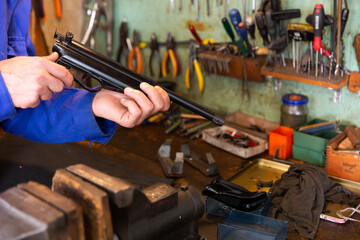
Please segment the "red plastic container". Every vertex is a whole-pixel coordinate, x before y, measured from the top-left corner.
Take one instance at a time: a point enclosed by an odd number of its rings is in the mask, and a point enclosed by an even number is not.
[[[269,136],[269,154],[273,156],[278,148],[281,147],[279,150],[279,155],[278,157],[282,159],[286,159],[292,156],[293,135],[294,131],[293,129],[288,127],[282,126],[279,127],[270,131]]]

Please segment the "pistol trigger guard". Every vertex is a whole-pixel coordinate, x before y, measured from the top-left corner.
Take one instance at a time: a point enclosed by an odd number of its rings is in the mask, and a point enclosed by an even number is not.
[[[82,82],[83,81],[78,80],[75,76],[74,79],[81,87],[90,92],[97,92],[101,90],[101,88],[91,88],[86,85]]]

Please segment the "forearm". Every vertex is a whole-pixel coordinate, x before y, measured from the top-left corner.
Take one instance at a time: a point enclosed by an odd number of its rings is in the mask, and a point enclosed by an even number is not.
[[[74,142],[90,139],[92,141],[97,141],[106,144],[110,139],[114,133],[117,125],[113,122],[103,119],[96,119],[92,112],[92,101],[95,94],[79,89],[65,89],[60,93],[56,93],[49,101],[43,101],[36,108],[22,109],[17,109],[17,114],[13,119],[9,119],[3,122],[2,126],[5,131],[11,133],[18,135],[33,141],[53,143]]]

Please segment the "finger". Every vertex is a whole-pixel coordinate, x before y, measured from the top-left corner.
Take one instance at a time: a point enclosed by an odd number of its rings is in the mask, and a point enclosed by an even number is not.
[[[45,85],[43,90],[39,95],[40,100],[44,101],[49,100],[52,96],[53,92],[46,86]]]
[[[140,108],[142,112],[142,115],[147,116],[153,112],[154,106],[152,102],[150,100],[143,92],[127,87],[124,91],[125,94],[133,99],[135,99],[134,100]]]
[[[34,108],[38,106],[40,103],[41,102],[39,98],[37,101],[36,100],[34,104],[30,106],[30,108]],[[26,108],[27,108],[27,107],[26,106]]]
[[[165,104],[163,99],[159,93],[159,91],[152,86],[147,83],[143,82],[140,85],[140,87],[147,95],[149,99],[150,99],[154,106],[152,113],[159,112],[157,111],[162,110]]]
[[[160,110],[162,111],[167,111],[170,107],[170,98],[167,92],[162,88],[158,86],[155,86],[155,87],[158,91],[162,98],[164,103],[163,109]]]
[[[49,74],[45,71],[45,76],[47,80],[47,82],[46,80],[47,86],[51,92],[61,92],[64,88],[64,82],[56,78]]]
[[[121,125],[125,127],[131,128],[137,125],[142,122],[141,120],[142,112],[140,108],[137,104],[137,103],[132,100],[127,99],[123,98],[125,99],[121,99],[121,104],[128,109],[128,114],[127,112],[126,116],[123,116],[120,118],[124,120]]]
[[[59,58],[59,54],[56,52],[54,52],[49,55],[44,57],[47,59],[53,62],[54,62]]]
[[[58,57],[58,53],[54,53],[50,55],[42,58],[50,61],[44,61],[43,65],[48,72],[56,78],[62,81],[66,87],[71,88],[73,84],[73,77],[69,71],[63,66],[54,62]]]

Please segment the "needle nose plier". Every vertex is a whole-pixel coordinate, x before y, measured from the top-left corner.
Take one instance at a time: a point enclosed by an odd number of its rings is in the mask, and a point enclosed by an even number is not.
[[[203,90],[204,86],[204,80],[202,72],[199,64],[196,57],[196,48],[199,47],[199,46],[194,43],[196,42],[191,41],[190,48],[189,65],[187,68],[185,76],[185,84],[187,89],[190,89],[190,84],[191,78],[193,75],[193,68],[195,68],[196,76],[197,74],[198,86],[198,90],[200,94]]]
[[[156,60],[158,64],[160,70],[159,71],[159,78],[163,77],[162,76],[161,67],[161,59],[159,51],[159,44],[156,36],[154,32],[151,37],[150,47],[151,51],[151,53],[149,61],[149,68],[151,76],[154,76],[154,72],[152,66],[152,61],[154,54],[156,59]]]
[[[142,70],[142,55],[139,46],[139,35],[137,31],[135,30],[134,29],[133,36],[133,46],[129,54],[128,62],[128,66],[131,70],[135,71],[134,60],[135,57],[136,59],[136,72],[140,74],[141,74]]]
[[[128,36],[128,32],[127,21],[125,18],[121,23],[119,31],[120,37],[119,35],[120,40],[120,44],[119,49],[117,54],[117,58],[116,58],[119,63],[121,62],[121,54],[123,54],[125,58],[126,62],[126,66],[128,66],[128,62],[127,61],[129,57],[129,50],[127,44],[126,39]]]
[[[166,77],[167,75],[167,62],[170,56],[171,63],[173,68],[173,78],[175,78],[177,76],[179,67],[179,61],[176,55],[175,50],[175,43],[174,39],[170,33],[169,32],[166,43],[166,49],[167,47],[162,63],[162,73],[163,77]]]

